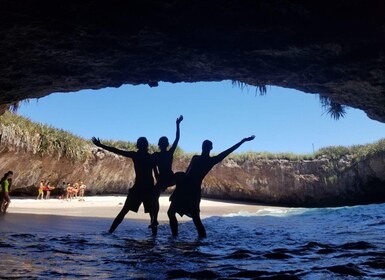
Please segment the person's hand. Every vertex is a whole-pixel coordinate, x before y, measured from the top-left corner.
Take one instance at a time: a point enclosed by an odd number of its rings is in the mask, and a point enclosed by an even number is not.
[[[101,143],[99,139],[100,138],[92,137],[91,140],[96,146],[100,146],[101,144]]]
[[[255,139],[255,135],[253,135],[249,137],[243,139],[244,142],[251,141],[254,139]]]
[[[179,126],[180,123],[183,119],[183,115],[181,115],[177,118],[176,122]]]

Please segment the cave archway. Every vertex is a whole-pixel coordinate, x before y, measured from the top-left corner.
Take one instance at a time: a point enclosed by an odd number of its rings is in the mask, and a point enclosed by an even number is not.
[[[59,3],[50,1],[1,0],[0,43],[1,54],[0,104],[4,105],[28,98],[41,97],[57,91],[75,91],[87,88],[119,87],[123,84],[146,84],[156,87],[160,81],[183,82],[232,80],[256,86],[274,85],[297,89],[309,93],[317,93],[326,96],[335,102],[364,110],[370,118],[385,122],[385,3],[381,1],[290,1],[286,0],[246,1],[142,1],[81,1],[71,0]]]

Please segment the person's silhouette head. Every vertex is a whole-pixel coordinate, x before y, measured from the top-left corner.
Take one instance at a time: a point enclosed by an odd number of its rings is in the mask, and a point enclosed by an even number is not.
[[[148,146],[149,144],[146,138],[145,137],[142,137],[138,138],[136,146],[139,151],[146,151],[148,150]]]
[[[205,140],[204,142],[203,140],[202,147],[202,153],[208,153],[212,150],[213,146],[211,141],[207,140]]]
[[[169,145],[169,142],[167,137],[163,136],[159,139],[158,144],[158,146],[161,151],[162,151],[166,150]]]

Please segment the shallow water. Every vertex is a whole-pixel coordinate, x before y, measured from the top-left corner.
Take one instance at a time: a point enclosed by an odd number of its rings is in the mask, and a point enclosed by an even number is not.
[[[189,278],[218,279],[358,279],[380,279],[385,277],[385,204],[338,208],[312,209],[275,209],[267,207],[256,213],[237,213],[223,217],[214,217],[203,220],[209,237],[205,239],[198,239],[194,226],[191,222],[180,224],[180,235],[177,239],[170,236],[168,225],[160,224],[157,237],[152,237],[146,223],[126,220],[120,226],[115,233],[111,235],[106,233],[112,220],[107,219],[37,216],[31,215],[33,227],[14,226],[11,231],[1,226],[0,231],[0,277],[4,279],[91,279],[185,279]],[[8,214],[0,219],[0,226],[6,224],[4,219],[19,222],[17,214]],[[52,225],[47,227],[47,220]]]

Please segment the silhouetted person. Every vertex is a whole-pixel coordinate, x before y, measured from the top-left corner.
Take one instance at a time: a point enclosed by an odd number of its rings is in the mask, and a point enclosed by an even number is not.
[[[0,181],[0,213],[5,214],[10,203],[11,202],[9,194],[10,189],[12,182],[13,171],[8,171],[8,172],[4,174]]]
[[[129,191],[124,206],[111,225],[109,232],[112,233],[123,220],[126,214],[130,211],[138,212],[139,207],[143,202],[145,213],[150,213],[151,220],[153,220],[153,209],[155,193],[154,186],[153,170],[155,169],[155,166],[153,158],[148,152],[148,140],[144,137],[140,137],[137,141],[136,148],[137,146],[138,152],[122,150],[102,144],[98,138],[93,137],[92,142],[97,146],[114,153],[122,156],[131,158],[134,164],[134,168],[136,176],[134,186]]]
[[[156,198],[154,208],[154,219],[151,223],[150,227],[155,227],[159,224],[157,220],[159,209],[159,199],[160,193],[168,187],[175,185],[174,173],[172,170],[173,156],[178,144],[180,137],[180,123],[183,119],[182,115],[176,119],[176,136],[172,146],[169,150],[167,150],[169,143],[168,138],[164,136],[159,139],[158,144],[160,151],[153,154],[154,159],[157,169],[158,173],[155,173],[157,181],[155,187],[156,194]]]
[[[203,238],[206,237],[206,231],[201,221],[200,216],[201,184],[204,178],[212,168],[215,165],[221,161],[227,156],[241,146],[244,142],[253,140],[256,136],[250,136],[252,137],[245,138],[233,146],[226,150],[216,156],[210,157],[210,152],[212,149],[212,142],[208,140],[205,140],[202,145],[202,151],[201,155],[194,155],[185,173],[181,172],[176,173],[176,188],[170,198],[171,202],[168,212],[168,216],[170,221],[170,225],[173,236],[178,236],[178,223],[176,217],[176,213],[182,216],[186,215],[192,218],[195,226],[196,226],[199,236]]]

